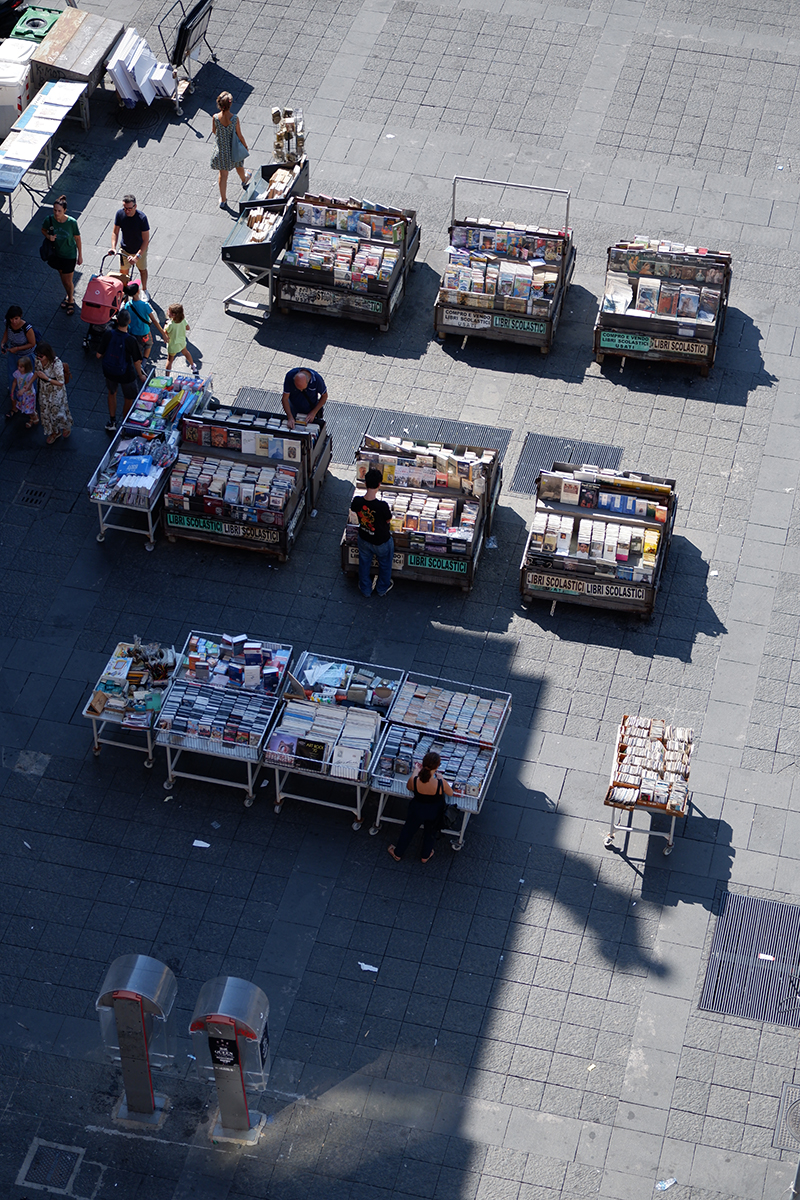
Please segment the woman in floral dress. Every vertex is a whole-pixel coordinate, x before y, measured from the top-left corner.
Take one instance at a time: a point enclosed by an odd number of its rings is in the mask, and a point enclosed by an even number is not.
[[[232,97],[230,93],[224,92],[217,97],[219,110],[212,119],[212,132],[216,141],[216,148],[211,160],[212,169],[218,171],[218,179],[220,195],[219,208],[227,207],[227,185],[229,170],[236,169],[244,189],[252,177],[252,172],[244,170],[244,161],[242,157],[234,157],[233,139],[234,133],[246,150],[248,149],[243,137],[238,116],[231,112]]]
[[[73,421],[68,404],[65,383],[64,366],[49,344],[42,342],[37,346],[36,367],[35,375],[39,381],[39,402],[40,418],[47,444],[51,445],[60,437],[68,438],[71,433]]]

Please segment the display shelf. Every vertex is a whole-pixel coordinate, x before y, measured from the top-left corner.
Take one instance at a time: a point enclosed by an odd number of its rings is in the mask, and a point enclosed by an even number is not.
[[[539,473],[534,494],[536,508],[520,566],[520,590],[523,600],[542,599],[564,601],[649,616],[653,609],[669,550],[677,511],[675,480],[654,477],[638,472],[617,472],[573,464],[555,463],[552,471]]]
[[[109,529],[137,534],[146,538],[145,550],[154,550],[160,510],[171,467],[177,456],[178,435],[175,426],[183,415],[190,412],[210,394],[213,380],[173,374],[168,376],[149,376],[88,484],[89,500],[97,506],[100,530],[96,541],[103,542]]]
[[[575,267],[576,251],[569,223],[570,193],[566,191],[457,176],[453,181],[449,252],[434,309],[434,329],[442,341],[450,333],[460,337],[475,336],[538,347],[543,355],[551,349]],[[507,188],[550,199],[563,198],[565,205],[565,221],[559,229],[487,219],[456,217],[457,191],[459,183],[485,185],[500,190],[499,201]]]
[[[98,758],[103,744],[136,751],[146,755],[145,768],[152,768],[154,744],[153,730],[156,716],[161,706],[162,695],[168,687],[176,662],[175,648],[164,648],[156,643],[142,643],[137,637],[134,642],[119,642],[82,711],[82,716],[91,721],[93,733],[93,754]]]
[[[614,810],[626,810],[629,814],[628,821],[618,823],[612,810],[609,830],[604,842],[607,849],[615,845],[615,831],[644,833],[648,837],[663,837],[667,842],[663,852],[666,856],[672,853],[676,820],[687,816],[690,799],[688,784],[695,737],[691,728],[672,726],[662,719],[653,719],[624,715],[617,733],[611,777],[604,804]],[[671,818],[669,833],[633,826],[633,813],[640,810],[652,813],[661,813]]]
[[[386,714],[406,676],[402,670],[304,652],[287,684],[280,713],[264,751],[264,760],[274,770],[275,788],[274,812],[280,813],[287,798],[352,813],[354,830],[361,829],[364,802],[370,790],[370,766],[382,738]],[[309,789],[289,791],[289,785],[298,790],[302,777],[325,781],[324,795],[309,794]],[[355,794],[350,802],[345,799],[347,788]]]
[[[291,235],[294,219],[291,203],[286,203],[278,210],[270,206],[249,206],[242,212],[221,248],[221,260],[240,281],[240,285],[223,299],[224,312],[228,313],[233,305],[266,317],[271,313],[273,289],[273,269]],[[245,294],[256,284],[266,288],[267,302],[263,303],[245,298]]]
[[[276,162],[262,166],[253,171],[251,180],[238,201],[239,215],[253,208],[261,207],[272,210],[282,210],[291,196],[300,195],[308,192],[310,169],[308,157],[304,155],[296,164]]]
[[[331,440],[324,425],[297,426],[290,431],[285,416],[219,406],[213,410],[207,408],[183,422],[181,450],[170,477],[165,499],[164,520],[168,540],[183,538],[255,549],[286,562],[307,513],[315,507],[332,456]]]
[[[404,295],[408,276],[419,249],[420,233],[415,211],[317,195],[307,195],[290,200],[295,222],[291,246],[285,252],[274,275],[274,303],[285,313],[295,311],[347,318],[378,325],[382,331],[387,331],[393,314]]]
[[[638,238],[609,247],[604,292],[594,330],[595,361],[602,363],[606,354],[655,361],[696,363],[705,377],[714,363],[719,340],[724,324],[732,275],[731,254],[662,240]]]
[[[510,716],[512,696],[508,693],[421,674],[409,673],[401,686],[388,714],[390,722],[448,737],[455,741],[474,741],[482,747],[493,747],[498,744]]]
[[[379,495],[393,509],[392,534],[394,544],[393,576],[411,581],[447,584],[471,591],[480,557],[491,528],[502,485],[501,455],[494,449],[423,442],[365,435],[356,457],[357,485],[353,496],[363,494],[363,478],[370,467],[382,470],[385,479]],[[346,575],[358,576],[358,526],[351,508],[340,546],[342,568]]]
[[[173,680],[158,717],[156,743],[165,748],[168,776],[164,789],[173,788],[176,777],[214,783],[245,790],[245,807],[253,804],[255,783],[261,768],[263,746],[275,718],[293,650],[292,646],[244,635],[231,636],[191,631],[183,648]],[[210,759],[222,759],[245,767],[246,781],[178,769],[181,757],[188,752]]]
[[[419,770],[424,755],[430,751],[438,752],[442,764],[438,773],[453,787],[453,795],[447,803],[456,807],[462,816],[459,826],[453,829],[443,828],[442,833],[453,838],[452,849],[459,850],[463,847],[466,829],[471,816],[479,814],[496,772],[498,753],[496,747],[482,747],[479,742],[465,741],[425,732],[406,725],[390,722],[376,756],[371,777],[372,788],[379,794],[378,810],[370,834],[378,834],[384,822],[403,825],[405,817],[387,815],[386,810],[398,797],[409,801],[411,797],[406,785],[411,776]]]

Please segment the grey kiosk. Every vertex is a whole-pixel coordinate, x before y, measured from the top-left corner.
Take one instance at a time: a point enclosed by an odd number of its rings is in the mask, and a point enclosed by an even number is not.
[[[219,1102],[219,1117],[211,1135],[215,1141],[226,1140],[255,1144],[258,1140],[265,1117],[249,1110],[247,1092],[261,1092],[266,1088],[270,1067],[269,1035],[268,1028],[269,1002],[264,992],[255,984],[235,977],[222,976],[208,981],[201,988],[190,1025],[199,1077],[203,1082],[215,1083]]]
[[[115,1115],[120,1120],[142,1121],[158,1125],[166,1112],[166,1097],[153,1093],[152,1068],[164,1068],[175,1059],[175,1031],[172,1011],[177,992],[176,978],[168,966],[146,955],[130,954],[117,958],[109,967],[96,1003],[104,1048],[109,1061],[121,1063],[125,1091]]]

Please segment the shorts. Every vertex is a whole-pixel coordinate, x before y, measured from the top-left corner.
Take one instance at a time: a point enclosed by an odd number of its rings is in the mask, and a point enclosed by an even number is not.
[[[104,374],[104,378],[106,383],[108,392],[112,392],[116,393],[117,388],[121,386],[123,398],[127,400],[132,400],[136,398],[139,388],[139,384],[136,376],[131,380],[122,381]]]
[[[149,333],[144,334],[134,334],[135,339],[143,355],[149,352],[153,344],[153,336]]]
[[[131,256],[122,249],[120,252],[120,261],[122,272],[129,275],[129,265],[131,265]],[[132,266],[138,266],[140,272],[147,269],[147,250],[143,247],[139,252],[139,258]]]
[[[57,255],[52,255],[48,261],[48,265],[62,274],[72,274],[76,268],[77,262],[77,258],[70,260]]]

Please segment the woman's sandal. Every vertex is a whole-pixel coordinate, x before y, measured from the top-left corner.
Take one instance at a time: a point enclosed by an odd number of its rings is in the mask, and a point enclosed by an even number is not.
[[[395,860],[393,861],[399,862],[403,860],[394,853],[394,846],[387,847],[389,855]]]
[[[75,310],[75,306],[72,301],[64,306],[65,307],[66,315],[73,315]]]
[[[68,301],[66,298],[61,302],[60,307],[62,310],[66,310],[68,306]]]
[[[5,417],[7,421],[12,419],[16,415],[17,411],[15,408],[6,412]]]
[[[29,429],[39,424],[39,420],[38,416],[36,416],[27,421],[25,427]]]
[[[430,855],[426,858],[421,858],[421,862],[424,864],[428,863],[430,860],[434,855],[434,851],[431,851]]]
[[[46,444],[51,445],[63,435],[60,431],[54,434],[53,434],[46,439]]]

